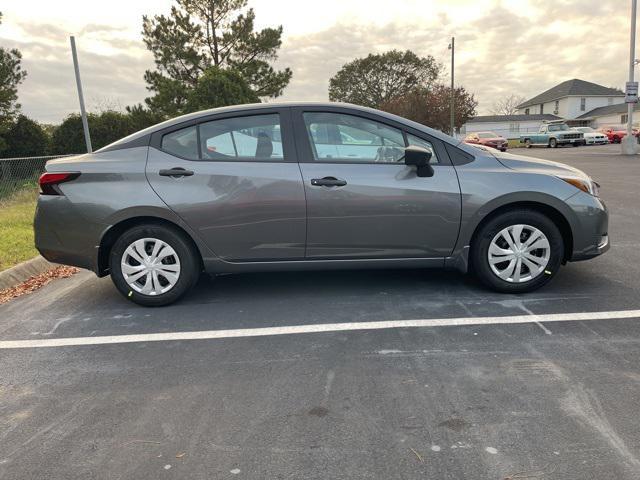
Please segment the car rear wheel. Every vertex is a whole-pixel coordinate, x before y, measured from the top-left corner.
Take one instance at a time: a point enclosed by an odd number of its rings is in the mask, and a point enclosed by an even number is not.
[[[564,243],[561,233],[553,221],[539,212],[531,210],[514,210],[497,216],[482,226],[471,246],[471,259],[474,270],[479,278],[484,284],[497,291],[507,293],[522,293],[532,291],[544,285],[554,277],[560,267],[564,253]]]
[[[555,138],[551,138],[549,141],[549,147],[553,148],[557,148],[558,144],[556,139]]]
[[[179,230],[160,225],[139,225],[124,232],[115,243],[110,254],[110,268],[112,280],[117,288],[127,299],[144,306],[160,306],[172,303],[186,293],[197,281],[200,269],[197,255],[188,239]]]
[[[532,143],[530,139],[525,139],[525,146],[526,148],[530,148],[532,147]]]

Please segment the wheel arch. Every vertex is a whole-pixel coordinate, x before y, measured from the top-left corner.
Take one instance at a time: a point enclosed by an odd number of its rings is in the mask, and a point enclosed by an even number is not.
[[[203,263],[203,253],[200,247],[189,232],[180,225],[165,218],[147,215],[141,215],[123,219],[112,225],[103,233],[98,250],[97,267],[97,275],[101,277],[109,274],[109,257],[111,249],[119,237],[127,230],[135,226],[145,224],[165,226],[178,231],[185,236],[198,256],[198,260],[202,269]]]
[[[559,229],[563,239],[564,246],[563,259],[563,264],[572,257],[574,244],[573,237],[573,230],[567,217],[559,210],[550,204],[537,201],[514,201],[496,207],[483,217],[475,226],[469,240],[468,245],[472,245],[481,229],[484,225],[497,216],[512,210],[524,209],[536,211],[550,218]],[[471,264],[469,258],[469,265]]]

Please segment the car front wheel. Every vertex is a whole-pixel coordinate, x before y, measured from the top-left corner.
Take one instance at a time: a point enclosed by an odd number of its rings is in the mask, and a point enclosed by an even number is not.
[[[144,306],[160,306],[169,304],[175,301],[188,291],[197,281],[200,271],[198,258],[189,240],[178,230],[166,226],[149,224],[136,226],[124,232],[115,243],[110,254],[110,268],[112,280],[117,288],[127,299]]]
[[[554,277],[560,267],[564,253],[564,245],[562,236],[558,228],[550,218],[536,211],[530,210],[516,210],[498,215],[482,226],[471,246],[472,263],[474,270],[481,281],[494,290],[507,293],[522,293],[532,291],[544,285]]]

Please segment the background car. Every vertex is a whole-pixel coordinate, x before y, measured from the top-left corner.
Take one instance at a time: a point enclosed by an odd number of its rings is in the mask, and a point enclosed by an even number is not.
[[[574,130],[578,131],[583,133],[586,145],[603,144],[608,144],[609,142],[607,135],[594,129],[590,127],[573,127]]]
[[[599,198],[598,187],[585,173],[565,165],[507,154],[482,145],[472,146],[429,128],[377,110],[345,104],[268,103],[214,109],[179,117],[138,132],[92,153],[49,161],[39,183],[41,191],[34,222],[36,248],[50,261],[91,269],[99,276],[110,275],[117,289],[129,300],[148,306],[166,305],[182,297],[197,281],[201,272],[220,274],[261,271],[360,268],[450,268],[465,272],[471,269],[487,286],[500,292],[517,293],[535,290],[550,281],[563,263],[595,257],[608,249],[608,212]]]
[[[486,132],[478,132],[472,133],[466,136],[463,142],[470,144],[476,144],[483,145],[489,147],[494,148],[503,152],[507,150],[508,145],[508,141],[503,137],[493,132],[488,131]]]
[[[618,126],[606,126],[598,129],[598,131],[606,135],[610,143],[620,143],[623,138],[627,135],[627,131],[626,127]],[[634,136],[638,137],[640,133],[638,129],[634,128],[633,131]]]

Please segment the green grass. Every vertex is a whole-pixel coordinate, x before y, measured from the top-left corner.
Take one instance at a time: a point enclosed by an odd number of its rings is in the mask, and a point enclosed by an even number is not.
[[[520,143],[519,139],[509,139],[508,142],[508,147],[509,149],[514,148],[520,148],[524,147],[524,144]]]
[[[36,189],[26,188],[8,198],[0,201],[0,271],[4,270],[39,254],[34,246],[33,221],[38,193]]]

